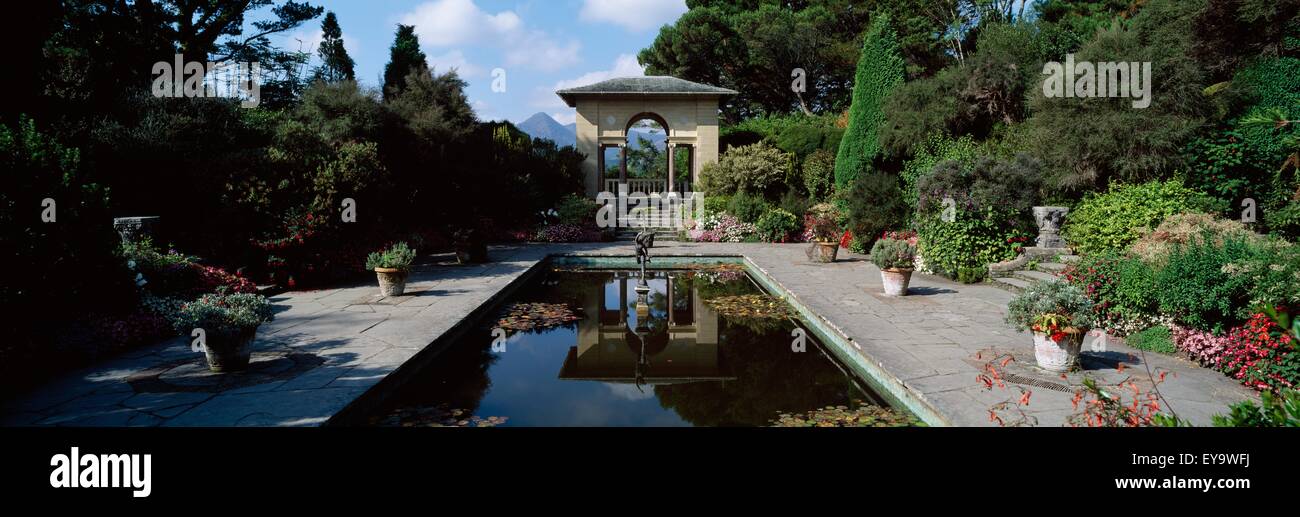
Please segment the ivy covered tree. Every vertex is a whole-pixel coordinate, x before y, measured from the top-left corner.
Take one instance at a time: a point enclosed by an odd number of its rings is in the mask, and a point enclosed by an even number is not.
[[[316,70],[314,75],[316,79],[332,82],[355,80],[354,61],[348,54],[343,41],[341,28],[334,13],[328,11],[321,25],[322,33],[322,40],[317,51],[322,63]]]
[[[899,52],[896,34],[890,26],[890,18],[886,15],[879,15],[873,21],[864,41],[853,90],[853,101],[849,111],[848,125],[836,158],[835,179],[837,188],[844,188],[853,184],[856,178],[864,174],[880,151],[879,127],[885,122],[883,104],[890,92],[904,80],[905,64]]]
[[[426,55],[420,48],[418,37],[414,31],[415,27],[411,25],[399,25],[394,42],[390,48],[390,59],[385,67],[384,74],[383,95],[385,100],[390,100],[405,90],[408,76],[417,71],[428,68]]]

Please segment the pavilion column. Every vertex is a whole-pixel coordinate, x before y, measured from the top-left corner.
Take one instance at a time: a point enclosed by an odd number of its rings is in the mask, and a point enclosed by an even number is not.
[[[626,143],[622,144],[619,144],[620,154],[620,171],[619,180],[621,184],[626,184],[627,180],[627,159],[628,151]]]
[[[605,189],[605,177],[606,173],[605,152],[606,146],[602,144],[597,144],[597,167],[598,186],[597,190],[598,192]]]
[[[625,325],[627,322],[627,286],[628,278],[619,277],[615,276],[619,284],[619,321],[620,325]]]
[[[674,300],[674,286],[673,275],[667,272],[666,277],[667,291],[668,323],[670,327],[676,324],[674,314],[675,309]]]
[[[675,192],[675,156],[676,144],[671,143],[667,143],[667,166],[668,170],[667,177],[667,192]]]
[[[697,182],[696,171],[696,146],[694,145],[687,146],[688,152],[688,176],[691,182],[691,190],[696,189],[695,183]]]

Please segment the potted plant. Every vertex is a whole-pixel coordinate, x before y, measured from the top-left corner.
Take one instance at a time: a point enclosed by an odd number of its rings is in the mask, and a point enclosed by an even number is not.
[[[475,228],[470,227],[458,230],[453,233],[454,248],[457,259],[460,264],[479,263],[487,262],[488,258],[486,241],[482,237],[482,232]]]
[[[1032,284],[1009,303],[1006,321],[1020,330],[1027,330],[1033,333],[1036,361],[1039,367],[1052,372],[1066,372],[1077,365],[1083,337],[1091,328],[1094,322],[1092,302],[1087,297],[1081,288],[1061,281],[1039,281]]]
[[[880,269],[885,294],[889,296],[904,296],[907,292],[908,285],[915,266],[916,248],[914,242],[907,239],[895,238],[888,236],[877,240],[872,247],[870,254],[872,262]]]
[[[229,293],[227,288],[223,286],[215,293],[206,294],[194,301],[182,305],[174,324],[178,332],[198,337],[196,330],[202,329],[202,343],[207,362],[211,371],[220,373],[242,370],[248,366],[251,353],[251,344],[261,323],[273,320],[271,305],[263,295],[245,293]]]
[[[839,248],[839,241],[843,231],[839,223],[839,210],[831,203],[821,203],[811,207],[805,216],[804,224],[805,228],[805,240],[812,243],[807,253],[810,260],[817,262],[827,263],[834,262]]]
[[[373,252],[368,256],[366,265],[367,269],[374,270],[378,278],[381,294],[385,296],[398,296],[404,293],[405,284],[409,274],[410,266],[415,257],[415,252],[404,242],[399,242],[378,252]]]

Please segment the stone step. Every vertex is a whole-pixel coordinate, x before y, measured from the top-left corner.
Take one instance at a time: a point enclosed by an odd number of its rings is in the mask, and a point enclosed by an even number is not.
[[[1020,270],[1013,273],[1013,277],[1030,282],[1039,281],[1054,281],[1059,279],[1056,274],[1047,272],[1039,271]]]
[[[1071,254],[1072,255],[1062,255],[1058,257],[1059,261],[1066,264],[1070,264],[1076,262],[1079,258],[1079,256]]]
[[[1032,282],[1013,277],[1000,277],[998,278],[992,278],[992,284],[995,286],[1014,293],[1019,293],[1030,285]]]
[[[1052,273],[1059,273],[1068,267],[1066,264],[1055,262],[1043,262],[1045,263],[1040,263],[1036,266],[1038,270],[1046,271]]]
[[[655,233],[655,241],[673,241],[675,242],[679,240],[677,231],[673,230],[657,230]],[[621,230],[615,233],[615,241],[634,241],[638,231]]]

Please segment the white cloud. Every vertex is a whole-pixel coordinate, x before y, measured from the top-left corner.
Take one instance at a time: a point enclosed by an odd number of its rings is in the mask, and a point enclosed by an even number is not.
[[[585,0],[580,13],[580,19],[589,22],[609,22],[635,32],[640,32],[661,27],[674,21],[688,10],[684,0]]]
[[[462,78],[466,78],[479,77],[484,75],[484,69],[468,61],[461,50],[455,49],[440,55],[428,56],[427,60],[429,65],[438,73],[443,73],[451,70],[456,69]]]
[[[552,71],[567,67],[579,62],[579,53],[581,46],[576,40],[570,40],[566,45],[553,40],[540,31],[534,31],[520,37],[505,50],[507,66],[527,66],[546,71]]]
[[[647,390],[642,389],[632,384],[625,384],[603,383],[614,397],[621,399],[632,401],[646,400],[654,397],[653,389]]]
[[[471,104],[477,119],[481,121],[493,121],[504,120],[495,110],[495,108],[487,102],[479,100],[472,100]]]
[[[506,64],[550,71],[573,65],[579,61],[580,44],[574,39],[565,43],[557,41],[544,32],[527,28],[522,19],[515,11],[507,10],[496,13],[487,12],[477,6],[473,0],[435,0],[418,5],[413,11],[399,17],[399,23],[414,26],[422,45],[437,48],[465,45],[484,45],[497,47],[503,52]]]
[[[314,58],[316,58],[317,49],[323,39],[323,31],[319,29],[314,30],[316,31],[306,32],[300,30],[289,34],[286,38],[285,48],[294,50],[301,49],[301,51],[309,53]],[[342,36],[345,49],[350,55],[355,57],[358,53],[359,45],[359,41],[355,38],[345,33]]]
[[[562,80],[549,87],[539,87],[534,90],[531,103],[533,107],[545,110],[563,110],[566,114],[571,111],[563,101],[554,93],[558,90],[588,85],[616,77],[631,77],[644,75],[644,68],[637,61],[635,56],[628,54],[623,54],[617,57],[611,69],[589,72],[573,79]],[[575,118],[577,115],[569,115],[564,118]],[[556,119],[561,120],[557,115]]]
[[[423,44],[442,47],[461,44],[492,41],[497,37],[519,31],[524,23],[514,11],[505,11],[495,14],[491,14],[479,9],[472,0],[437,0],[419,5],[411,12],[401,17],[400,23],[406,25],[414,25],[418,36]]]
[[[644,76],[645,67],[639,64],[636,57],[630,54],[622,54],[616,59],[612,69],[590,72],[577,78],[556,83],[555,90],[585,86],[609,79],[623,77]]]
[[[551,116],[563,125],[576,121],[576,110],[569,108],[555,92],[559,90],[589,85],[612,78],[644,76],[645,68],[638,63],[636,57],[630,54],[620,54],[615,61],[610,69],[589,72],[576,78],[559,81],[551,87],[540,87],[535,90],[533,95],[532,106],[538,108],[546,110],[562,110],[557,112],[552,112]]]

